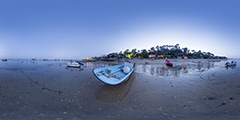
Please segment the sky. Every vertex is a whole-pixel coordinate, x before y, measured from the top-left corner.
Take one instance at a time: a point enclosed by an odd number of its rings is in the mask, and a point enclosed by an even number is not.
[[[81,59],[110,53],[123,51],[126,49],[149,49],[158,45],[171,45],[180,44],[181,48],[186,47],[192,50],[210,52],[220,56],[225,56],[235,58],[240,58],[240,13],[239,0],[0,0],[0,58],[58,58]]]

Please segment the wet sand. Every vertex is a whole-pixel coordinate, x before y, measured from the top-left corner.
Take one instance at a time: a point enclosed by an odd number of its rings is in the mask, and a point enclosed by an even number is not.
[[[62,61],[44,61],[18,60],[12,61],[10,60],[6,62],[0,62],[0,120],[62,120],[103,119],[158,119],[177,120],[181,119],[194,120],[208,119],[215,120],[240,119],[240,73],[239,61],[237,61],[237,67],[224,67],[225,61],[218,62],[214,62],[210,60],[189,60],[173,61],[174,67],[168,67],[164,63],[149,60],[147,64],[143,61],[137,61],[135,72],[128,81],[116,86],[109,86],[99,81],[92,73],[92,69],[117,64],[117,62],[113,63],[103,62],[96,62],[84,63],[84,67],[80,68],[70,68],[66,67],[66,62]]]

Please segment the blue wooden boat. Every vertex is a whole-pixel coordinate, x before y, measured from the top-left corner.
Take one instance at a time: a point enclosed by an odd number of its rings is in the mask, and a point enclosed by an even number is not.
[[[117,85],[127,80],[134,71],[134,65],[136,65],[131,63],[125,62],[124,64],[120,65],[104,67],[105,68],[99,68],[93,69],[93,72],[96,77],[102,82],[110,85]]]

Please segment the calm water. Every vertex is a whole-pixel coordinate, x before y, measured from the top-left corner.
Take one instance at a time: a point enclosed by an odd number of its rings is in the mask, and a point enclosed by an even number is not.
[[[115,65],[110,63],[84,63],[84,67],[78,68],[68,68],[65,61],[43,61],[21,60],[10,60],[6,62],[0,61],[0,119],[7,120],[24,119],[28,120],[37,119],[54,119],[58,120],[67,119],[71,120],[90,119],[161,119],[192,119],[196,118],[205,119],[239,119],[240,99],[240,71],[239,60],[237,60],[237,66],[226,68],[224,65],[225,61],[217,62],[210,61],[174,63],[174,67],[169,67],[164,64],[136,64],[136,70],[129,80],[117,86],[108,86],[96,79],[91,70],[95,68]]]

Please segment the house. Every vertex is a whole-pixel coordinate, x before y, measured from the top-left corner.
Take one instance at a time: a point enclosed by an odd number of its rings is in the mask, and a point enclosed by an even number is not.
[[[188,59],[188,57],[183,55],[184,56],[177,56],[177,59]]]
[[[164,59],[164,56],[162,55],[157,55],[157,59],[158,58]]]
[[[183,56],[183,59],[188,59],[188,57],[187,56]]]
[[[155,58],[157,56],[155,55],[150,55],[147,57],[151,58]]]
[[[171,55],[164,55],[165,60],[166,59],[171,58]]]
[[[157,58],[166,59],[171,58],[171,55],[157,55]]]

